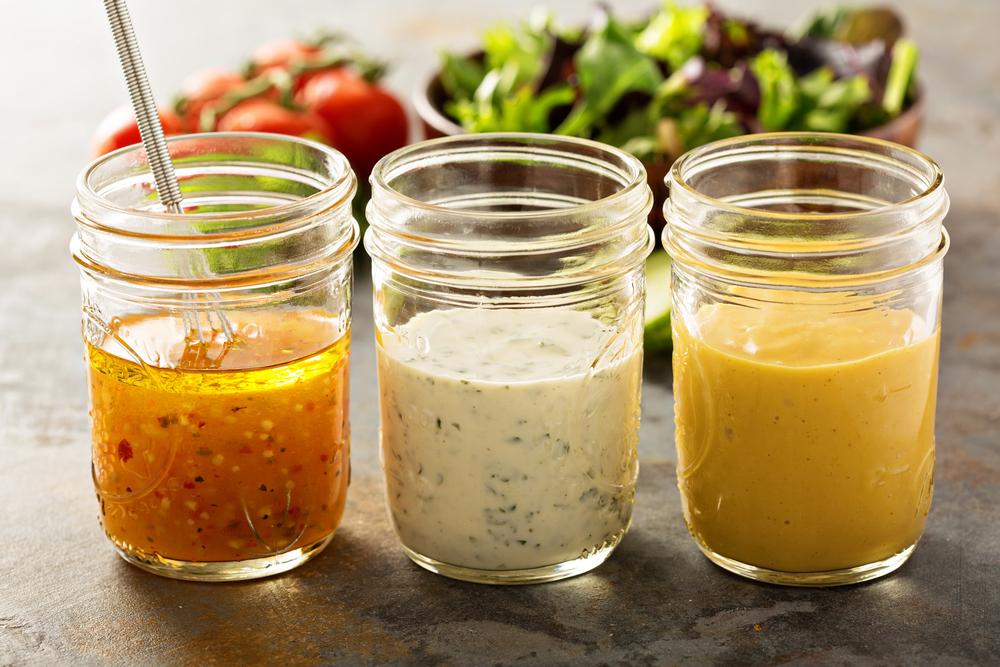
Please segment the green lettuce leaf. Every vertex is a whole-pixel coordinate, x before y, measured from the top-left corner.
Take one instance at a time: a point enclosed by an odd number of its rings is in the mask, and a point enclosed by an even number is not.
[[[785,129],[799,107],[798,90],[795,76],[788,63],[785,53],[772,49],[765,49],[751,60],[750,69],[756,77],[760,91],[760,104],[757,116],[762,126],[769,131]]]
[[[549,88],[537,95],[528,87],[523,87],[513,95],[502,99],[496,104],[487,99],[467,100],[458,100],[448,106],[447,111],[457,118],[463,127],[471,132],[519,131],[544,133],[549,131],[549,116],[554,108],[571,104],[575,98],[575,92],[567,85]]]
[[[593,129],[622,97],[629,92],[639,91],[652,94],[663,79],[655,62],[636,48],[630,33],[611,17],[603,15],[603,23],[589,37],[574,58],[580,89],[580,99],[564,122],[555,130],[557,134],[581,136],[590,136]]]
[[[893,117],[901,112],[906,98],[914,84],[916,67],[918,63],[919,54],[917,46],[911,39],[900,39],[893,45],[892,57],[882,101],[882,106],[889,115]]]
[[[677,123],[680,136],[683,142],[683,152],[710,142],[739,135],[745,133],[736,114],[725,109],[725,105],[722,101],[718,101],[710,107],[706,104],[702,103],[683,109],[677,117]]]
[[[440,79],[445,92],[453,99],[471,99],[485,76],[486,70],[482,62],[476,59],[461,56],[448,52],[441,52],[441,64]]]
[[[703,42],[705,25],[710,11],[706,5],[698,5],[687,7],[678,7],[673,1],[667,1],[661,10],[653,16],[646,28],[642,30],[636,38],[635,43],[639,51],[667,62],[675,70],[679,68],[701,49]]]
[[[761,96],[758,119],[767,130],[800,130],[834,132],[844,132],[848,130],[852,119],[862,105],[869,101],[872,95],[870,83],[863,74],[843,79],[836,79],[833,71],[827,67],[821,67],[802,77],[797,79],[788,64],[784,53],[769,49],[757,55],[750,63],[751,70],[757,78]]]
[[[676,74],[660,84],[651,104],[641,109],[635,109],[615,124],[604,128],[597,137],[600,141],[618,146],[643,160],[651,160],[663,155],[673,160],[687,150],[712,141],[742,134],[744,130],[737,114],[727,110],[721,100],[710,106],[702,102],[692,105],[687,99],[691,92],[683,76]]]
[[[847,130],[851,119],[860,106],[871,98],[871,89],[868,81],[864,76],[859,75],[846,79],[835,80],[833,72],[829,68],[823,67],[799,79],[800,99],[801,108],[790,126],[795,129],[832,132],[842,132]]]
[[[495,93],[500,98],[513,94],[522,86],[532,82],[541,75],[546,53],[549,49],[551,38],[542,26],[526,24],[519,29],[506,23],[499,23],[485,32],[483,45],[486,67],[490,70],[499,73]]]

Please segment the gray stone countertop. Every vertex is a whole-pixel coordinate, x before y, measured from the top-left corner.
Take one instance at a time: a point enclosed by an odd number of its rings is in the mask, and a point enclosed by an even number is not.
[[[922,147],[942,163],[952,198],[938,413],[938,452],[935,498],[925,534],[912,560],[890,578],[844,589],[802,590],[756,584],[725,573],[702,557],[683,525],[675,481],[668,361],[649,359],[645,375],[639,494],[634,526],[612,559],[589,575],[541,586],[492,588],[446,580],[415,567],[398,548],[384,509],[376,448],[376,404],[369,282],[358,279],[352,364],[353,480],[345,520],[328,550],[296,572],[257,582],[217,585],[169,581],[140,572],[114,556],[98,525],[89,471],[89,439],[76,272],[66,249],[72,226],[68,211],[75,175],[87,160],[87,138],[104,110],[124,99],[99,3],[20,3],[0,26],[5,64],[0,114],[6,151],[0,166],[0,554],[0,664],[313,664],[320,663],[611,664],[742,663],[845,664],[995,664],[1000,657],[1000,166],[1000,59],[995,54],[1000,4],[984,0],[950,3],[919,0],[904,7],[923,54],[922,77],[931,97]],[[162,90],[173,90],[185,73],[210,63],[233,64],[258,41],[326,25],[355,30],[372,49],[400,62],[391,84],[406,92],[431,65],[436,47],[466,43],[493,17],[486,4],[463,2],[360,3],[345,7],[315,0],[290,3],[184,2],[132,5],[155,81]],[[740,4],[739,11],[779,23],[800,12],[782,3],[759,0]],[[584,16],[587,7],[567,1],[550,3],[570,18]],[[495,9],[497,15],[522,16],[531,3],[526,0]],[[630,2],[627,11],[638,12],[646,3]]]

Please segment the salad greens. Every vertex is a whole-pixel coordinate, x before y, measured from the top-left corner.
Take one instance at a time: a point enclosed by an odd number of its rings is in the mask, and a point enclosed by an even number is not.
[[[643,22],[624,21],[602,6],[586,29],[559,28],[549,12],[538,11],[520,25],[498,24],[484,34],[481,53],[468,56],[443,52],[439,81],[446,96],[442,109],[468,131],[535,131],[594,138],[623,148],[646,160],[672,159],[688,149],[713,140],[755,131],[798,130],[858,132],[880,125],[900,114],[914,99],[918,51],[912,41],[902,38],[902,22],[891,10],[837,8],[817,13],[794,32],[777,32],[726,14],[710,4],[681,5],[669,0]]]
[[[655,14],[646,27],[635,36],[635,43],[638,49],[644,53],[667,63],[676,70],[700,51],[703,44],[706,22],[710,13],[707,6],[695,6],[687,8],[678,7],[675,3],[668,2],[664,10]]]
[[[765,49],[751,60],[750,68],[757,79],[760,90],[760,105],[757,116],[764,129],[771,130],[785,129],[836,132],[844,130],[859,107],[870,99],[871,93],[868,82],[863,75],[856,75],[850,78],[836,79],[833,71],[828,67],[821,67],[802,77],[796,78],[783,52],[771,49]]]
[[[566,119],[556,127],[557,134],[580,135],[588,132],[611,111],[612,107],[625,95],[632,92],[654,93],[663,77],[655,62],[641,53],[634,42],[634,36],[623,26],[609,16],[602,15],[603,25],[593,31],[577,52],[573,60],[578,81],[579,97]]]

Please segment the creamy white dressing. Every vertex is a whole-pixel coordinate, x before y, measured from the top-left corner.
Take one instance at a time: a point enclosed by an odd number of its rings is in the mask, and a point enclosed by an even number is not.
[[[451,565],[487,570],[529,569],[567,562],[617,543],[630,523],[636,478],[641,376],[641,349],[585,312],[555,307],[551,309],[454,309],[423,312],[392,331],[383,332],[379,354],[382,453],[390,512],[402,543],[419,554]]]

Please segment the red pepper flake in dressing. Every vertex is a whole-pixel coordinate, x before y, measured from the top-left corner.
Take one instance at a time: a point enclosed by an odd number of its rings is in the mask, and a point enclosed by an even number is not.
[[[252,453],[252,449],[249,445],[245,445],[238,450],[240,453],[247,454]]]
[[[122,439],[117,445],[118,457],[123,463],[128,461],[134,457],[133,450],[130,444],[126,439]]]
[[[194,489],[196,488],[196,484],[194,482],[190,481],[184,481],[183,485],[185,489]]]
[[[321,462],[327,462],[329,457],[328,456],[325,452],[324,454],[321,454],[319,458]]]
[[[305,407],[306,411],[310,412],[314,411],[316,406],[314,402],[313,401],[310,401],[306,402]]]

